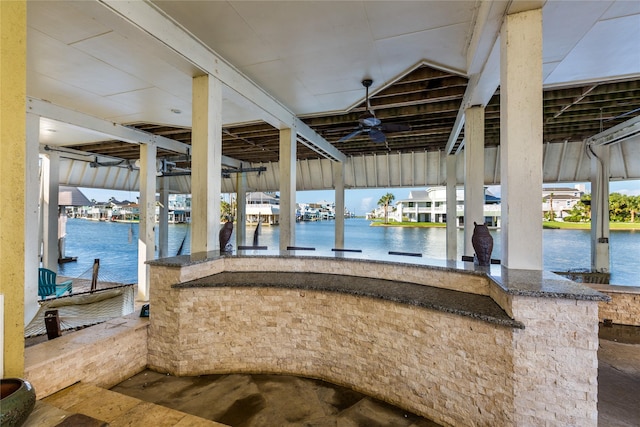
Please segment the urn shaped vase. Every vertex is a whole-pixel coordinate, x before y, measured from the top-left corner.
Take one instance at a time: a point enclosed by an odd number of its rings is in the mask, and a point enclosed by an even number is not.
[[[491,255],[493,247],[493,239],[486,224],[478,224],[474,221],[474,231],[472,237],[472,245],[475,251],[478,265],[483,266],[489,266],[491,262]]]

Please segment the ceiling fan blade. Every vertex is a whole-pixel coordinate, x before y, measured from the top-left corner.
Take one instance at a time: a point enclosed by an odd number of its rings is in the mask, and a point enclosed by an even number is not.
[[[364,129],[360,128],[355,131],[339,139],[338,142],[343,142],[356,136],[363,132],[363,130]]]
[[[360,120],[363,126],[370,127],[372,127],[377,126],[381,124],[380,120],[376,118],[373,114],[369,114],[371,115],[366,115],[361,117]]]
[[[405,124],[398,124],[390,123],[388,124],[383,124],[380,126],[380,130],[387,132],[400,132],[412,130],[410,126]]]
[[[373,142],[380,143],[386,142],[386,138],[384,134],[379,130],[375,129],[371,129],[369,133],[370,138]]]

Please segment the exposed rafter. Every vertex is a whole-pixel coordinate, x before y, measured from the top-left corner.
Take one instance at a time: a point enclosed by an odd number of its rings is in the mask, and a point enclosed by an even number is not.
[[[167,138],[166,137],[143,131],[132,127],[125,126],[62,107],[48,102],[29,97],[27,99],[27,112],[43,117],[80,127],[128,144],[154,144],[159,148],[169,152],[189,155],[191,149],[190,145]],[[235,167],[240,167],[240,161],[223,155],[222,164],[226,166]],[[130,159],[133,157],[121,156],[125,159]],[[85,152],[91,152],[91,150],[87,150],[85,145]]]

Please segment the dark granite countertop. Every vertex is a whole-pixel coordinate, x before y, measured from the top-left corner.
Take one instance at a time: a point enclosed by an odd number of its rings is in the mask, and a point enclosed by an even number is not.
[[[508,269],[504,267],[498,266],[487,272],[490,279],[499,286],[507,293],[513,295],[539,297],[599,301],[610,301],[610,297],[582,284],[574,282],[564,277],[548,271]]]
[[[332,292],[382,299],[431,309],[473,318],[499,325],[521,329],[525,327],[522,323],[510,318],[502,308],[490,297],[411,283],[387,280],[319,273],[279,272],[224,272],[207,277],[174,285],[175,288],[212,287],[267,287]]]
[[[229,253],[223,253],[216,251],[151,260],[147,261],[147,265],[178,268],[229,257],[253,259],[270,258],[274,257],[296,259],[302,258],[309,259],[359,261],[384,264],[403,265],[414,267],[418,266],[447,271],[465,272],[472,274],[486,275],[486,270],[480,270],[469,262],[443,260],[399,255],[393,256],[393,261],[356,252],[332,252],[297,250],[287,250],[283,251],[273,250],[246,249]]]
[[[169,267],[180,267],[192,265],[225,257],[243,257],[255,260],[272,257],[322,259],[353,261],[424,267],[429,269],[486,276],[503,291],[510,295],[600,301],[609,301],[610,297],[582,284],[574,282],[562,276],[546,271],[508,269],[499,265],[493,265],[486,267],[480,267],[471,262],[440,260],[407,256],[400,256],[394,257],[394,261],[368,256],[362,253],[314,251],[294,250],[285,251],[271,250],[255,250],[249,249],[226,254],[216,251],[148,261],[148,265],[153,265]]]

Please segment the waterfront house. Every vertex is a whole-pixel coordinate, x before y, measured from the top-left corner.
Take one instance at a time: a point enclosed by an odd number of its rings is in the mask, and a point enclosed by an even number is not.
[[[176,224],[179,223],[189,223],[191,218],[191,194],[170,194],[168,197],[168,222]],[[159,221],[159,211],[156,219]]]
[[[447,218],[446,187],[431,187],[424,190],[415,190],[410,192],[407,199],[397,200],[394,211],[389,215],[390,219],[396,221],[419,222],[434,222],[447,223]],[[491,194],[485,186],[485,201],[483,209],[484,215],[484,223],[490,226],[500,226],[500,199]],[[456,226],[464,225],[464,189],[458,188],[456,191]]]
[[[274,193],[260,192],[247,193],[246,212],[247,223],[256,223],[260,220],[261,223],[265,225],[276,225],[279,223],[280,211],[280,205],[279,196]]]
[[[326,220],[335,219],[336,215],[335,210],[335,203],[324,201],[312,203],[298,203],[297,214],[299,214],[299,220],[304,221]]]
[[[542,197],[543,195],[542,208],[543,218],[551,219],[551,213],[553,216],[553,220],[561,220],[570,215],[570,212],[581,199],[582,195],[584,195],[584,189],[576,187],[548,187],[543,188]]]
[[[91,203],[81,191],[77,187],[60,186],[59,191],[59,198],[58,205],[63,208],[66,216],[70,218],[78,218],[83,215],[84,207],[88,207]]]
[[[96,221],[106,221],[112,217],[113,209],[113,205],[109,202],[94,202],[86,211],[86,219]]]
[[[112,198],[110,201],[111,210],[111,214],[109,220],[113,222],[139,222],[140,214],[140,208],[138,203],[132,202],[127,200],[121,201]]]

